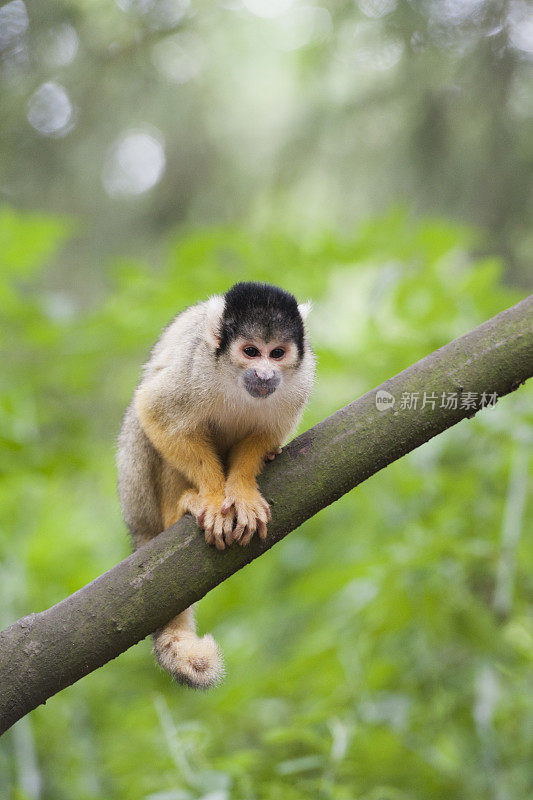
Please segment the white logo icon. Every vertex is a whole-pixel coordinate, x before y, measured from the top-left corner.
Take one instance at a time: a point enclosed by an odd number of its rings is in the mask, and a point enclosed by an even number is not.
[[[388,409],[393,407],[395,403],[395,398],[392,394],[387,391],[383,390],[379,390],[376,394],[375,400],[376,408],[380,411],[384,411]]]

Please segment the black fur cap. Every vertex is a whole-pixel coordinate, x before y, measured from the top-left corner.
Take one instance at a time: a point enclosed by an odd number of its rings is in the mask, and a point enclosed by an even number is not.
[[[225,306],[221,321],[219,353],[225,352],[231,341],[238,336],[246,338],[260,337],[265,341],[276,339],[295,342],[301,359],[304,351],[304,326],[295,297],[281,288],[266,283],[242,282],[233,286],[225,295]]]

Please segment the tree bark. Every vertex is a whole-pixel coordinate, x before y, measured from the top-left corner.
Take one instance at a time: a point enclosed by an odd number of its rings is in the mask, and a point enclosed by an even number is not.
[[[48,610],[24,617],[0,633],[0,733],[51,696],[113,658],[154,631],[242,567],[255,559],[310,517],[384,467],[479,410],[481,396],[507,395],[533,374],[533,295],[463,336],[442,347],[293,440],[274,463],[268,465],[260,477],[261,490],[272,505],[273,517],[265,543],[255,538],[247,548],[234,547],[221,553],[207,546],[191,517],[186,517],[94,581]],[[378,410],[375,397],[379,391],[389,392],[395,399],[394,405]],[[417,408],[404,408],[401,400],[404,394],[418,393]],[[457,392],[457,408],[441,408],[441,398]],[[465,393],[476,393],[476,408],[466,407]]]

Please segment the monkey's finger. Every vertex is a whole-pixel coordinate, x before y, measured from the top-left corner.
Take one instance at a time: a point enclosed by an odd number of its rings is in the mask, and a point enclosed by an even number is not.
[[[207,544],[212,546],[214,543],[214,538],[211,532],[207,531],[205,533],[205,540]]]
[[[222,514],[226,514],[234,504],[235,502],[235,498],[231,497],[226,497],[221,507],[221,512]]]
[[[238,523],[232,533],[234,542],[238,542],[241,538],[246,527],[245,524],[240,524]]]
[[[257,519],[254,513],[248,513],[247,518],[248,519],[247,523],[247,527],[251,532],[251,536],[254,533],[257,527]]]
[[[220,536],[215,536],[214,538],[215,546],[217,550],[221,551],[225,549],[225,543],[223,538],[221,534]]]
[[[259,537],[263,540],[267,538],[267,526],[265,521],[259,520],[258,525],[258,533]]]
[[[205,531],[213,532],[215,521],[215,514],[211,511],[207,511],[204,518],[203,525]]]
[[[260,523],[266,524],[268,521],[268,515],[266,511],[262,508],[259,508],[256,515],[258,527]]]
[[[248,518],[246,511],[246,508],[241,504],[236,505],[237,526],[244,530],[247,524]]]
[[[264,498],[261,498],[259,503],[260,507],[265,513],[266,514],[268,519],[271,519],[270,505],[269,504]]]
[[[240,526],[243,530],[248,527],[249,519],[248,511],[247,507],[243,504],[238,504],[236,508],[237,512],[237,520],[238,526]]]
[[[230,511],[224,517],[224,526],[225,530],[229,530],[233,531],[235,525],[236,517],[235,513],[235,509],[232,507]]]
[[[206,509],[202,509],[196,518],[198,526],[203,529],[206,510]]]
[[[229,515],[224,518],[223,529],[223,534],[227,545],[229,546],[233,543],[234,539],[234,534],[233,527],[234,519],[233,515]]]
[[[239,543],[240,546],[244,546],[248,545],[253,535],[253,531],[249,531],[248,528],[246,528],[243,535],[240,540]]]
[[[223,530],[224,522],[224,518],[221,514],[217,514],[214,520],[213,531],[216,540],[218,539],[222,539]]]

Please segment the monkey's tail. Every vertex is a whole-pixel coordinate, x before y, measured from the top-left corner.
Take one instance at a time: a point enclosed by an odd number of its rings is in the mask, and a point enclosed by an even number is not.
[[[191,626],[189,621],[192,617],[192,608],[188,610],[154,634],[154,652],[159,665],[165,670],[179,683],[197,689],[208,689],[219,683],[224,676],[224,664],[218,645],[210,634],[198,637],[194,629],[194,620]],[[190,614],[186,624],[184,624],[183,616]]]

